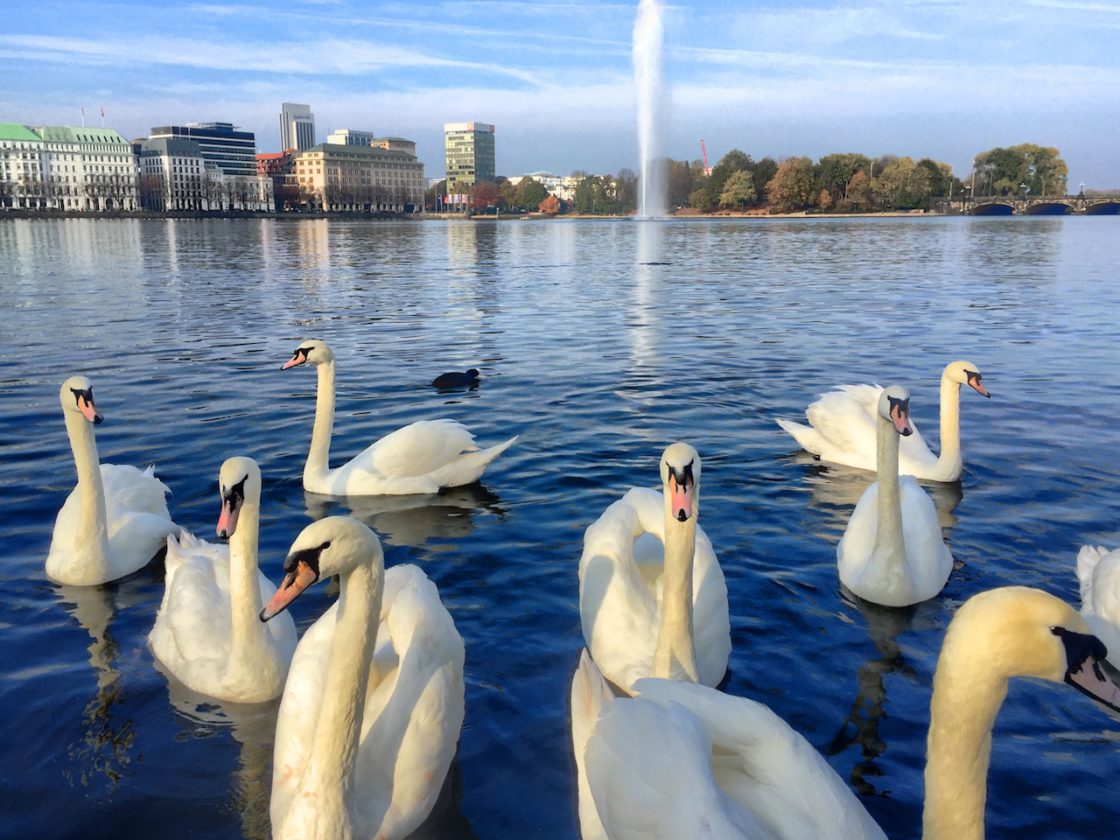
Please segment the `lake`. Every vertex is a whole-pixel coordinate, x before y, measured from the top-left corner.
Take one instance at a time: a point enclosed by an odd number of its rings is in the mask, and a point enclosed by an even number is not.
[[[263,469],[261,568],[275,583],[288,545],[310,519],[351,511],[380,534],[388,564],[418,563],[435,582],[466,643],[466,722],[441,804],[418,836],[440,838],[578,837],[567,693],[581,647],[577,573],[584,529],[629,486],[658,486],[658,456],[670,441],[689,440],[703,456],[702,526],[713,542],[729,584],[733,650],[726,692],[765,701],[822,752],[893,838],[919,835],[931,678],[944,631],[956,608],[973,593],[1013,583],[1040,587],[1078,605],[1075,557],[1083,542],[1120,547],[1120,368],[1114,335],[1120,312],[1115,217],[1011,217],[632,221],[42,220],[0,220],[0,293],[5,355],[0,371],[0,521],[3,657],[0,661],[0,836],[265,838],[275,707],[227,708],[168,686],[145,644],[164,588],[161,563],[103,588],[55,586],[43,574],[54,516],[76,479],[57,396],[60,383],[73,372],[90,376],[105,420],[96,430],[103,462],[156,465],[177,523],[210,540],[218,514],[217,469],[229,455],[251,455]],[[961,393],[965,472],[959,485],[930,485],[957,568],[940,597],[905,611],[849,603],[838,587],[834,547],[870,475],[813,462],[776,426],[834,384],[898,381],[912,390],[911,414],[936,447],[938,380],[945,363],[962,357],[979,365],[993,399]],[[1120,721],[1065,685],[1016,681],[996,725],[987,815],[991,837],[1111,837],[1119,817]],[[315,374],[278,368],[307,337],[327,339],[338,361],[338,405],[332,454],[337,464],[390,430],[419,418],[453,417],[471,428],[482,446],[521,435],[478,484],[431,498],[331,500],[304,494],[300,481],[314,410]],[[325,584],[308,591],[291,609],[302,632],[336,597]],[[440,372],[471,367],[483,371],[477,389],[441,393],[428,384]]]

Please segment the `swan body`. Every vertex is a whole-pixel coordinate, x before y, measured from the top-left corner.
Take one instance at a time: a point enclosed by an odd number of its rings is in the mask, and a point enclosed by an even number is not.
[[[333,353],[324,341],[309,340],[302,343],[281,369],[312,363],[318,370],[316,412],[309,452],[303,474],[303,486],[306,491],[330,495],[387,495],[436,493],[442,488],[469,484],[479,480],[488,465],[517,440],[517,435],[493,447],[480,449],[475,445],[473,435],[465,426],[451,419],[419,421],[401,428],[376,441],[345,464],[332,469],[328,466],[335,405],[335,370]]]
[[[584,655],[572,685],[573,740],[580,777],[580,816],[584,839],[709,837],[732,838],[881,838],[885,836],[852,792],[810,744],[761,703],[724,694],[705,686],[657,678],[636,681],[633,697],[613,697],[591,660]],[[992,728],[1012,676],[1026,676],[1066,683],[1120,711],[1120,688],[1101,675],[1102,646],[1075,610],[1047,593],[1021,587],[1009,587],[976,595],[959,609],[946,634],[934,681],[925,778],[924,839],[929,840],[980,840],[983,835]]]
[[[679,442],[666,449],[660,461],[664,492],[632,487],[623,498],[612,503],[586,531],[579,569],[581,626],[590,654],[609,681],[626,690],[635,680],[652,674],[660,663],[664,676],[695,680],[710,686],[718,684],[727,670],[731,644],[727,585],[710,541],[698,525],[699,508],[700,458],[693,447]],[[689,512],[681,519],[682,505]]]
[[[102,422],[102,416],[95,407],[91,381],[83,376],[71,376],[60,388],[60,401],[79,479],[56,516],[45,572],[53,582],[74,585],[99,585],[128,575],[145,566],[164,545],[168,536],[179,530],[170,517],[166,502],[167,487],[154,476],[154,466],[141,470],[133,466],[100,464],[92,425]]]
[[[274,838],[402,838],[413,832],[431,812],[453,758],[464,713],[464,645],[433,583],[416,566],[404,565],[385,570],[379,541],[366,526],[349,517],[334,516],[308,525],[294,542],[285,564],[286,578],[260,616],[267,621],[319,577],[342,576],[339,600],[304,634],[294,656],[278,714],[270,811]]]
[[[1082,605],[1081,614],[1096,636],[1100,638],[1109,651],[1109,661],[1120,668],[1120,550],[1109,550],[1105,548],[1086,545],[1081,548],[1077,557],[1077,567]]]
[[[943,539],[934,502],[912,476],[898,476],[899,435],[909,435],[909,391],[899,386],[891,386],[881,393],[877,414],[878,480],[866,490],[855,507],[837,550],[839,576],[842,583],[852,592],[865,600],[885,606],[898,607],[914,604],[936,596],[944,586],[952,570],[953,559]]]
[[[217,527],[217,535],[230,538],[228,547],[202,542],[189,533],[167,537],[164,595],[148,640],[155,658],[184,685],[199,693],[224,701],[247,703],[265,702],[280,696],[297,641],[296,627],[289,613],[266,625],[258,621],[258,613],[276,589],[258,569],[258,544],[261,479],[259,468],[251,458],[235,457],[222,464],[219,477],[222,511]]]
[[[783,419],[776,420],[804,449],[824,461],[872,471],[876,471],[876,448],[875,427],[877,407],[883,388],[877,385],[841,385],[820,396],[806,410],[809,426]],[[950,482],[959,480],[963,467],[960,439],[959,403],[961,384],[967,384],[985,397],[990,397],[978,368],[969,361],[954,361],[944,368],[940,389],[940,427],[941,453],[935,456],[912,423],[913,434],[900,446],[898,472],[927,480]]]

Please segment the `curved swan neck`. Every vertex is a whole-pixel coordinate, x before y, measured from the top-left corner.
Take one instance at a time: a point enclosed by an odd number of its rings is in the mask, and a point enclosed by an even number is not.
[[[958,476],[963,466],[960,439],[960,384],[943,374],[940,385],[940,407],[939,411],[940,427],[940,452],[938,458],[938,463],[941,472]]]
[[[1007,679],[991,673],[989,669],[972,666],[976,659],[947,635],[934,680],[925,774],[925,803],[923,817],[923,840],[983,840],[984,823],[992,728],[1007,691]]]
[[[106,502],[94,432],[91,424],[75,412],[67,411],[64,415],[77,473],[77,488],[79,507],[78,527],[80,540],[85,558],[84,562],[91,565],[98,564],[107,570],[108,558],[108,539]]]
[[[260,661],[266,650],[265,640],[268,633],[266,625],[259,620],[258,615],[263,605],[260,591],[258,557],[259,531],[259,498],[245,500],[238,515],[238,526],[229,541],[229,558],[231,621],[231,663],[238,660],[248,664],[249,669],[253,670],[252,663]]]
[[[890,421],[878,414],[876,433],[877,471],[877,523],[875,543],[876,554],[883,554],[900,563],[905,561],[905,544],[903,531],[899,474],[899,436]]]
[[[374,646],[379,620],[383,587],[383,566],[363,562],[342,577],[334,632],[319,718],[316,725],[312,750],[301,787],[313,789],[350,815],[351,777],[357,753]]]
[[[692,516],[683,523],[673,519],[666,500],[663,585],[661,608],[661,621],[654,656],[651,676],[700,682],[696,658],[693,625],[693,566],[695,549],[698,502]]]
[[[309,451],[304,470],[304,478],[305,484],[309,478],[323,476],[329,471],[329,452],[332,434],[335,408],[335,366],[333,360],[317,364],[317,392],[315,417]]]

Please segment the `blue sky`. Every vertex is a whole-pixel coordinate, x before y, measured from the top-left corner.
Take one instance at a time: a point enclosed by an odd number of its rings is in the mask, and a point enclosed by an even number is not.
[[[320,141],[334,128],[356,128],[415,139],[428,176],[443,175],[442,123],[474,120],[496,124],[498,174],[638,169],[631,43],[637,2],[449,2],[411,3],[302,0],[283,2],[104,2],[100,0],[6,0],[0,44],[6,70],[0,81],[0,121],[78,125],[83,104],[88,124],[97,125],[104,106],[107,125],[133,139],[160,125],[221,119],[256,132],[259,152],[279,149],[278,110],[284,100],[311,104]],[[1085,0],[826,2],[666,2],[664,50],[671,105],[664,152],[677,159],[698,159],[703,137],[712,163],[733,147],[759,158],[848,152],[933,157],[966,178],[976,152],[1026,142],[1057,147],[1070,168],[1070,187],[1120,188],[1120,48],[1120,2]]]

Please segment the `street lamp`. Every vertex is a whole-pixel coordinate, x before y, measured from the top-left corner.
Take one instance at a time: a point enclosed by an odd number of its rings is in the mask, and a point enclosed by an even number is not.
[[[1084,198],[1084,189],[1085,185],[1084,182],[1080,182],[1079,184],[1080,194],[1079,192],[1080,197]]]

